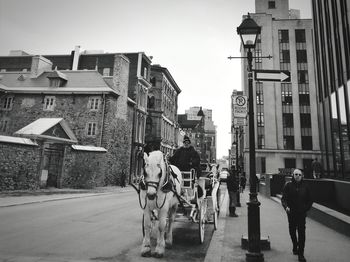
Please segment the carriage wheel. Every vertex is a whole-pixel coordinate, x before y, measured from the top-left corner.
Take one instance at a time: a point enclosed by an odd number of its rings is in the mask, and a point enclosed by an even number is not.
[[[145,232],[144,223],[144,215],[143,213],[142,220],[142,230],[143,238],[145,236]]]
[[[200,205],[199,216],[199,237],[200,243],[201,245],[204,241],[205,227],[205,223],[206,207],[205,209],[204,202],[206,201],[202,201]]]

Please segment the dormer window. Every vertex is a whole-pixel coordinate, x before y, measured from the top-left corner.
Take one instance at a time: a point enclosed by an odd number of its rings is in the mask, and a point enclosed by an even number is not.
[[[49,78],[50,83],[50,87],[63,87],[67,81],[67,79],[66,75],[56,70],[47,75],[48,80]]]

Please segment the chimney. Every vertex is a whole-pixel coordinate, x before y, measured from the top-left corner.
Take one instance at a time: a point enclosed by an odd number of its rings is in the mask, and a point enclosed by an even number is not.
[[[73,52],[73,57],[72,68],[70,69],[74,70],[77,70],[78,68],[79,59],[80,55],[80,46],[75,46],[75,50]]]
[[[36,55],[32,57],[31,72],[31,78],[35,78],[45,71],[51,71],[52,69],[52,65],[53,65],[51,61],[39,55]]]

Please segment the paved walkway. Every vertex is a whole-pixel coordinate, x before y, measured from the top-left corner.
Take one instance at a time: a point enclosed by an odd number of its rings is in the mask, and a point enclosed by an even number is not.
[[[216,261],[227,262],[245,261],[245,257],[246,251],[241,249],[241,239],[242,235],[247,235],[247,207],[246,203],[250,198],[247,190],[241,196],[241,201],[242,207],[237,208],[239,217],[233,218],[227,216],[228,194],[226,193],[224,198],[222,212],[219,221],[219,228],[214,234],[206,257],[205,262],[212,262]],[[260,210],[260,217],[261,237],[270,237],[271,250],[267,251],[263,251],[264,261],[277,262],[281,262],[298,261],[297,256],[293,255],[291,251],[292,247],[290,238],[288,233],[287,218],[284,210],[278,201],[258,195],[258,198],[261,203]],[[350,253],[350,238],[336,232],[311,219],[307,219],[306,226],[306,239],[305,256],[307,261],[328,262],[342,262],[349,261]]]

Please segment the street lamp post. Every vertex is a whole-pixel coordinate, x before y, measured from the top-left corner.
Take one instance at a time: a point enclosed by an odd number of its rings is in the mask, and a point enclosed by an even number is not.
[[[265,261],[262,252],[261,254],[260,237],[260,211],[259,209],[260,203],[257,198],[256,172],[255,153],[255,139],[254,116],[254,99],[253,90],[252,55],[252,51],[255,47],[257,38],[261,31],[261,29],[252,18],[248,15],[248,17],[244,19],[240,26],[237,29],[237,33],[240,35],[243,47],[247,50],[248,70],[248,88],[249,132],[249,174],[250,190],[248,206],[248,251],[246,254],[246,261]]]
[[[239,172],[238,155],[238,144],[239,146],[238,137],[238,129],[236,126],[235,131],[235,145],[236,153],[235,160],[236,166],[235,164],[236,171],[236,175],[238,172],[238,183],[240,184],[241,177],[241,173]],[[240,207],[241,207],[240,196],[240,188],[237,193],[237,206]]]
[[[205,161],[206,159],[206,148],[204,142],[204,137],[205,133],[204,126],[204,117],[205,117],[204,113],[202,109],[202,107],[200,107],[200,109],[196,115],[201,117],[200,122],[200,153],[201,161]]]

